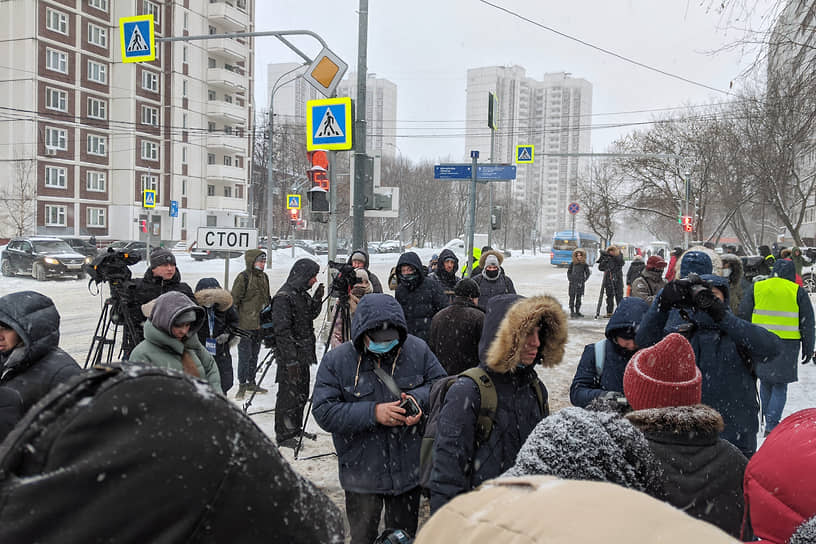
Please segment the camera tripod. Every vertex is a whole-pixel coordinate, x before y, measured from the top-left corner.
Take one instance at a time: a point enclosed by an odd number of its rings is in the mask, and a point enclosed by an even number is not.
[[[273,348],[269,350],[260,363],[257,368],[257,370],[261,370],[261,377],[254,383],[262,384],[273,362],[276,362],[274,346]],[[248,411],[258,390],[253,389],[251,394],[243,406],[243,410],[246,415],[250,416],[267,413],[273,413],[275,408],[260,410],[253,412]]]
[[[120,291],[123,286],[110,284],[111,296],[105,300],[102,312],[96,326],[92,342],[85,360],[84,368],[102,363],[111,364],[120,327],[123,327],[121,344],[118,359],[128,356],[134,345],[136,326],[133,322],[132,317],[128,311],[127,305],[123,302]],[[103,355],[107,348],[107,356]]]

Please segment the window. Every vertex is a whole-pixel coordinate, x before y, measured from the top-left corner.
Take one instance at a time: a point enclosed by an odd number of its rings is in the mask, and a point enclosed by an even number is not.
[[[141,84],[143,89],[152,92],[159,92],[159,76],[157,73],[147,70],[142,70],[142,80]]]
[[[188,128],[188,117],[187,113],[183,113],[182,116],[182,128],[184,128],[184,129]]]
[[[87,227],[105,227],[106,209],[104,208],[93,208],[89,207],[87,210]]]
[[[94,192],[104,192],[106,189],[106,173],[98,171],[88,171],[86,179],[86,190]]]
[[[213,185],[207,185],[207,196],[215,196],[215,186]]]
[[[223,159],[223,164],[226,166],[232,166],[232,157],[227,155],[225,155]]]
[[[100,156],[106,156],[106,137],[97,135],[87,135],[87,150],[88,154]]]
[[[141,157],[143,160],[158,161],[158,143],[146,140],[143,140],[141,144]]]
[[[107,83],[107,65],[94,61],[90,60],[88,62],[88,80],[98,83],[105,84]]]
[[[63,129],[59,129],[51,127],[46,127],[45,132],[45,144],[47,149],[54,149],[63,151],[67,151],[67,131]]]
[[[231,126],[225,125],[224,128],[224,134],[227,135],[232,135],[233,131]]]
[[[45,220],[46,226],[66,226],[66,206],[50,205],[45,205]]]
[[[68,20],[67,15],[61,12],[48,8],[46,11],[46,28],[52,31],[67,35],[68,33]]]
[[[183,46],[182,51],[182,58],[184,64],[188,63],[188,48],[187,46]]]
[[[95,119],[101,119],[103,120],[107,118],[107,104],[105,100],[103,100],[91,97],[88,97],[87,106],[88,106],[87,113],[88,117]]]
[[[213,227],[217,226],[217,217],[215,216],[207,216],[206,218],[206,222],[208,227]]]
[[[88,25],[88,42],[93,45],[106,48],[108,44],[107,39],[107,29],[101,27],[90,23]]]
[[[231,198],[232,196],[232,187],[230,186],[225,186],[224,189],[224,197]]]
[[[187,194],[187,181],[186,179],[182,179],[182,196],[186,196]]]
[[[217,30],[215,26],[209,25],[208,28],[208,32],[210,35],[217,34]]]
[[[188,31],[189,27],[189,14],[188,12],[184,12],[183,17],[183,29]]]
[[[217,67],[216,63],[216,59],[209,57],[208,60],[208,68],[215,68]]]
[[[147,0],[142,0],[142,14],[152,14],[154,17],[154,21],[157,25],[160,21],[160,9],[158,5],[151,1]]]
[[[157,201],[159,196],[158,191],[158,176],[154,175],[142,174],[141,177],[141,181],[142,191],[149,190],[156,191],[156,195]]]
[[[141,123],[147,125],[154,126],[158,126],[158,109],[150,106],[142,105],[141,108]]]
[[[88,0],[88,6],[94,8],[107,12],[108,8],[108,0]]]
[[[212,122],[208,122],[208,132],[210,132],[211,133],[216,131],[216,123]]]
[[[215,154],[209,153],[208,152],[207,159],[207,164],[210,165],[215,165],[216,163],[216,158]]]
[[[183,147],[182,148],[182,158],[181,160],[182,164],[187,164],[187,152],[188,150],[186,146],[185,146]]]
[[[182,83],[182,95],[183,97],[187,97],[187,80],[183,80]]]
[[[186,229],[187,227],[187,214],[186,212],[182,212],[181,217],[181,227],[182,229]]]
[[[67,53],[49,48],[46,49],[46,69],[66,74],[68,73],[68,58]]]
[[[215,100],[216,100],[216,92],[212,90],[209,90],[208,93],[208,100],[212,101]]]
[[[232,104],[233,102],[233,98],[231,95],[227,94],[225,94],[224,99],[225,102]]]
[[[244,186],[242,185],[236,185],[235,188],[235,197],[237,198],[241,198],[241,200],[244,196]]]
[[[67,112],[67,93],[68,92],[52,88],[46,88],[46,108],[53,110],[64,112]]]
[[[49,166],[46,166],[45,171],[45,186],[47,187],[64,189],[66,186],[67,172],[66,168]]]

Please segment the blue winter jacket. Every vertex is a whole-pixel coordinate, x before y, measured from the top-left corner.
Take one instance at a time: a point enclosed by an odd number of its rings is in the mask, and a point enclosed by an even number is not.
[[[737,317],[727,308],[724,318],[717,324],[705,311],[688,309],[693,330],[686,335],[693,347],[697,365],[702,373],[702,403],[712,407],[722,415],[726,427],[719,436],[735,445],[749,458],[756,451],[756,437],[759,427],[758,416],[759,408],[756,389],[756,381],[751,369],[766,363],[778,353],[779,345],[777,335]],[[661,311],[660,306],[662,289],[643,319],[636,337],[637,346],[644,347],[653,345],[672,332],[676,332],[685,322],[676,309]],[[725,295],[728,307],[728,278],[703,274],[702,278],[720,289]]]
[[[352,320],[351,340],[325,354],[318,369],[313,395],[313,414],[320,427],[331,433],[338,458],[340,484],[344,490],[358,493],[399,495],[418,486],[420,448],[423,432],[423,425],[392,427],[380,425],[375,419],[375,404],[398,400],[372,371],[377,363],[390,373],[399,388],[416,399],[422,410],[426,412],[431,383],[447,374],[425,342],[407,333],[406,324],[401,307],[393,297],[383,294],[368,294],[360,300]],[[379,327],[388,322],[400,331],[400,345],[380,358],[364,349],[364,335],[366,331]]]
[[[435,511],[456,495],[466,492],[487,480],[498,476],[514,464],[517,453],[536,424],[548,414],[547,391],[536,372],[535,365],[519,366],[521,353],[519,347],[536,324],[543,324],[540,336],[541,344],[536,361],[547,367],[559,363],[563,355],[567,335],[566,318],[559,302],[548,296],[539,296],[526,299],[517,295],[497,295],[489,301],[479,347],[481,368],[486,370],[496,388],[497,408],[491,433],[487,441],[476,448],[476,424],[482,400],[477,386],[470,378],[459,378],[448,390],[439,416],[437,434],[434,444],[434,463],[429,484],[431,495],[431,512]],[[546,403],[543,410],[538,400],[534,384],[538,381]]]
[[[423,269],[421,261],[417,254],[413,252],[406,252],[399,257],[397,267],[397,276],[398,286],[395,292],[395,297],[402,307],[407,325],[407,331],[427,342],[432,319],[435,314],[449,304],[448,296],[444,293],[440,283],[423,275]],[[410,265],[416,271],[416,275],[411,281],[406,281],[400,274],[400,269],[403,264]],[[442,265],[441,260],[438,266]]]
[[[814,351],[814,311],[807,292],[800,286],[797,292],[796,301],[799,308],[799,319],[800,339],[785,339],[779,338],[780,350],[779,355],[767,363],[756,368],[756,374],[762,380],[771,383],[789,383],[798,381],[798,358],[800,351],[800,345],[802,354],[812,355]],[[791,261],[786,259],[776,260],[773,269],[773,275],[795,282],[795,264]],[[754,289],[756,284],[752,284],[746,292],[738,310],[739,317],[750,322],[754,306]]]
[[[585,348],[577,368],[570,390],[570,400],[573,405],[584,408],[594,399],[609,391],[623,392],[623,375],[628,361],[635,352],[622,349],[615,341],[618,332],[629,330],[636,331],[649,307],[644,300],[634,297],[628,297],[623,299],[608,323],[605,332],[606,340],[604,344],[604,361],[602,375],[598,376],[596,371],[595,344],[588,344]]]

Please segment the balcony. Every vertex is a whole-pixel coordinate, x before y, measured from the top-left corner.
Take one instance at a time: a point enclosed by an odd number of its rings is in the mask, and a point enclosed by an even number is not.
[[[247,148],[247,142],[245,138],[227,134],[214,132],[209,134],[207,138],[207,145],[208,149],[216,149],[228,151],[228,154],[241,153],[245,153]]]
[[[246,109],[235,104],[217,100],[210,100],[207,104],[207,113],[209,117],[223,120],[230,124],[238,122],[245,122],[247,117]]]
[[[211,196],[207,196],[207,210],[225,210],[246,212],[247,206],[245,199],[241,198]]]
[[[208,17],[210,21],[219,25],[227,32],[235,32],[246,31],[249,23],[249,17],[247,13],[226,2],[209,3],[209,8]]]
[[[247,85],[247,77],[234,71],[223,68],[208,68],[207,75],[207,81],[209,85],[218,87],[231,93],[238,91],[246,90]]]
[[[222,180],[230,182],[246,183],[246,173],[244,168],[240,167],[220,165],[221,164],[211,164],[207,166],[207,178],[211,180]]]
[[[248,55],[248,50],[246,45],[240,43],[236,40],[231,38],[217,38],[205,40],[208,52],[216,54],[234,61],[246,60]]]

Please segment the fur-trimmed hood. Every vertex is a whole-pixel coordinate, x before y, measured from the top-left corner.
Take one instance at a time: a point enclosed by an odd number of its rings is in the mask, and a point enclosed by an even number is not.
[[[233,305],[233,298],[230,292],[220,287],[218,288],[209,288],[196,291],[195,296],[199,304],[205,308],[214,307],[216,311],[225,312]]]
[[[498,373],[514,372],[521,359],[521,350],[525,338],[537,325],[541,325],[539,354],[537,361],[547,368],[561,363],[564,354],[567,337],[567,321],[561,305],[554,297],[543,295],[526,298],[515,295],[497,295],[489,300],[479,347],[480,359],[488,368]]]
[[[743,276],[743,269],[742,260],[738,256],[731,254],[724,254],[720,256],[720,258],[722,263],[728,263],[732,270],[731,276],[729,278],[730,283],[735,283],[741,280]]]
[[[479,267],[483,270],[485,266],[485,261],[488,255],[492,255],[496,256],[498,260],[499,266],[501,268],[504,258],[502,253],[498,251],[494,250],[489,250],[482,253],[478,261]]]
[[[676,434],[685,434],[694,433],[717,436],[724,428],[724,423],[721,415],[715,409],[703,404],[696,405],[646,409],[631,412],[624,416],[640,430],[645,433],[659,433],[670,432]]]
[[[579,254],[584,256],[584,261],[582,262],[586,263],[586,256],[587,258],[586,250],[582,248],[576,248],[572,253],[572,261],[573,263],[577,263],[577,257]]]

